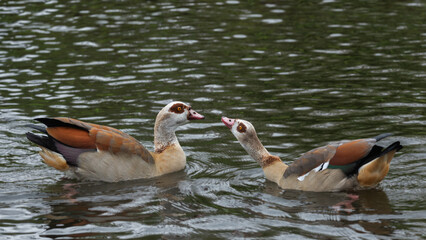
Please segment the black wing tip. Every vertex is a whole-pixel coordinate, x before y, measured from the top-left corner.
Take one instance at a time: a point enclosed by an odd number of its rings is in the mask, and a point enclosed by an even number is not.
[[[34,120],[44,123],[42,122],[47,121],[54,118],[47,118],[43,117],[45,118],[34,118]]]
[[[403,147],[400,143],[401,142],[397,141],[393,143],[387,147],[387,148],[383,150],[382,155],[383,155],[391,151],[395,150],[396,152],[400,151]]]
[[[44,147],[55,152],[58,152],[55,146],[54,142],[52,138],[46,136],[42,136],[34,134],[30,132],[27,132],[26,135],[27,139],[32,142],[42,147]]]
[[[39,121],[43,121],[45,119],[53,119],[51,118],[44,117],[40,118],[34,118],[34,120]]]
[[[32,128],[40,132],[47,134],[46,128],[45,127],[33,124],[27,124],[24,126],[31,128]]]
[[[379,135],[373,138],[377,140],[375,141],[379,141],[385,138],[393,135],[393,133],[384,133]]]
[[[44,124],[48,127],[52,127],[59,126],[65,124],[61,121],[53,118],[35,118],[34,120],[38,121]]]
[[[88,131],[87,129],[81,126],[66,122],[64,122],[58,119],[54,118],[35,118],[34,120],[38,121],[44,124],[48,127],[67,127],[79,129],[86,131]]]
[[[389,152],[395,149],[396,149],[396,153],[397,152],[403,148],[399,141],[395,141],[397,142],[394,142],[383,150],[382,154],[384,154]],[[375,141],[380,141],[380,140],[393,135],[393,133],[384,133],[379,135],[373,138],[377,140]]]
[[[43,141],[47,138],[46,136],[42,136],[34,134],[30,132],[27,132],[26,135],[27,139],[36,144],[40,146],[44,146],[45,141]]]
[[[38,144],[37,141],[38,143],[38,139],[41,138],[35,134],[31,133],[32,132],[27,132],[26,135],[27,139],[31,141],[32,142]]]

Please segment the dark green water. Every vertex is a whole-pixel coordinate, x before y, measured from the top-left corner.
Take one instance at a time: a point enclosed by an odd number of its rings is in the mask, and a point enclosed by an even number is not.
[[[0,239],[37,239],[41,238],[86,239],[161,237],[168,239],[208,238],[331,239],[345,238],[368,239],[418,239],[425,236],[426,108],[426,7],[421,1],[218,1],[214,2],[186,1],[0,1]],[[109,184],[94,182],[82,183],[63,178],[62,174],[42,164],[37,153],[38,149],[25,138],[26,124],[33,123],[32,118],[44,116],[67,116],[119,128],[139,139],[147,148],[152,149],[154,119],[158,111],[172,99],[188,102],[207,119],[184,126],[177,134],[187,155],[188,165],[184,171],[154,179]],[[395,133],[383,145],[399,139],[405,147],[393,160],[390,172],[380,186],[373,190],[350,192],[359,198],[351,203],[348,193],[312,193],[284,191],[265,179],[260,168],[247,154],[220,120],[221,115],[246,119],[252,122],[265,146],[288,163],[304,152],[330,141],[368,137],[385,132]],[[335,207],[340,202],[348,203],[343,207]]]

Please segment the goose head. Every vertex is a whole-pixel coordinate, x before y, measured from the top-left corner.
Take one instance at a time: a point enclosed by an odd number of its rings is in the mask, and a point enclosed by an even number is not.
[[[239,119],[233,119],[225,117],[222,117],[222,121],[231,131],[240,143],[244,143],[248,142],[251,138],[257,137],[257,134],[253,125],[249,122],[245,120]]]
[[[191,106],[179,101],[175,101],[166,105],[158,114],[156,118],[156,124],[160,124],[171,130],[177,129],[176,128],[185,124],[192,120],[204,119],[204,116],[198,113],[191,108]]]
[[[154,130],[154,142],[156,149],[160,149],[166,146],[177,142],[175,132],[178,127],[190,122],[192,120],[199,120],[204,119],[204,116],[198,113],[192,109],[190,105],[178,101],[174,101],[166,105],[158,114],[156,118]]]
[[[256,130],[252,124],[248,121],[240,119],[233,119],[225,117],[222,117],[222,121],[231,131],[246,151],[257,161],[261,163],[263,157],[268,156],[269,154],[260,141],[257,136]]]

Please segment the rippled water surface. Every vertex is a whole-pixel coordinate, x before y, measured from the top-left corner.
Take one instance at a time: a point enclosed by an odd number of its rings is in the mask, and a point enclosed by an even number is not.
[[[297,238],[320,239],[343,238],[382,239],[418,239],[425,236],[426,108],[426,10],[423,1],[234,1],[64,1],[0,1],[0,239],[54,238],[81,239],[162,237],[167,239],[182,238]],[[37,147],[25,139],[26,124],[34,123],[33,118],[44,116],[67,116],[122,129],[142,142],[148,149],[152,149],[154,119],[158,111],[172,99],[188,102],[207,119],[195,122],[181,128],[177,135],[187,155],[188,164],[184,171],[153,179],[115,183],[83,182],[63,178],[63,174],[42,164]],[[385,132],[395,133],[383,145],[399,139],[405,147],[393,160],[390,172],[380,186],[372,190],[338,193],[312,193],[282,190],[265,179],[259,166],[247,154],[220,120],[221,115],[242,118],[253,122],[265,147],[288,163],[304,152],[333,140],[369,137]]]

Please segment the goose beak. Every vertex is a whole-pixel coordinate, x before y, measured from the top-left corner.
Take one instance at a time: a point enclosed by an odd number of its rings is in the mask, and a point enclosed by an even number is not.
[[[235,119],[231,119],[223,116],[221,119],[222,122],[230,129],[231,129],[235,122]]]
[[[200,120],[205,118],[204,116],[198,113],[190,108],[189,111],[187,118],[189,120]]]

